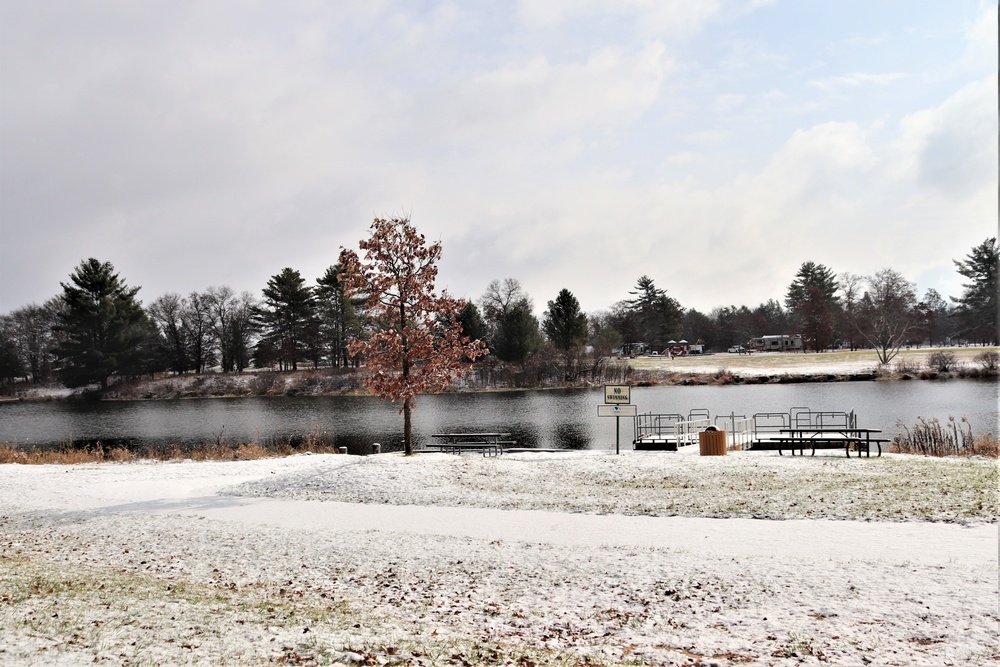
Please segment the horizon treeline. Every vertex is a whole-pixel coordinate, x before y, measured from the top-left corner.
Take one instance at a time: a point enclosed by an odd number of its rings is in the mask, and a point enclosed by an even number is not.
[[[919,295],[913,282],[889,267],[865,276],[842,272],[808,260],[802,264],[783,295],[754,306],[721,305],[706,313],[683,306],[647,275],[639,276],[634,287],[606,309],[585,314],[568,287],[551,296],[541,319],[536,318],[533,299],[515,278],[494,279],[478,299],[464,301],[459,320],[465,337],[486,342],[491,354],[474,362],[480,383],[497,386],[531,386],[553,381],[606,380],[625,371],[609,361],[614,355],[666,350],[675,340],[701,344],[709,351],[724,351],[764,335],[802,335],[803,352],[840,348],[877,350],[880,363],[887,364],[903,345],[998,343],[998,269],[1000,249],[995,236],[974,247],[965,258],[952,261],[965,280],[962,294],[947,299],[932,288]],[[215,285],[191,294],[165,293],[144,305],[110,263],[91,258],[81,262],[53,298],[0,315],[0,383],[10,386],[18,382],[43,383],[58,379],[71,388],[97,384],[106,389],[112,379],[171,373],[240,372],[249,368],[279,370],[359,367],[365,360],[348,355],[348,342],[372,335],[374,323],[366,316],[364,296],[345,297],[341,266],[334,264],[312,282],[290,267],[272,276],[258,295]]]

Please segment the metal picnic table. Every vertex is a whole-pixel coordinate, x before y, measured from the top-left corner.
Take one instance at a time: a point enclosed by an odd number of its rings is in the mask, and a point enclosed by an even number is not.
[[[504,446],[516,445],[516,442],[509,440],[512,434],[507,432],[456,432],[454,433],[437,433],[430,436],[440,441],[428,444],[427,447],[438,451],[458,454],[464,451],[479,451],[485,456],[493,456],[502,455]]]
[[[853,444],[860,458],[862,451],[870,458],[870,445],[876,445],[879,457],[881,455],[881,443],[889,441],[883,438],[871,438],[872,434],[879,434],[881,430],[875,429],[844,427],[802,427],[778,429],[778,433],[787,434],[773,440],[779,444],[779,455],[782,455],[782,449],[788,448],[793,456],[797,448],[802,456],[805,448],[810,448],[814,457],[816,449],[838,449],[843,447],[846,455],[850,458],[850,448]]]

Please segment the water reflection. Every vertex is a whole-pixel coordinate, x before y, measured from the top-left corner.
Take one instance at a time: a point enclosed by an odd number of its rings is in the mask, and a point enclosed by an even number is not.
[[[589,430],[580,424],[575,424],[566,423],[555,426],[553,442],[555,448],[580,450],[589,448],[592,437]]]
[[[132,447],[150,444],[186,447],[218,442],[271,444],[331,441],[355,454],[368,454],[374,441],[386,452],[401,448],[402,419],[397,406],[366,396],[314,397],[297,396],[128,402],[32,402],[0,403],[0,443],[24,445],[119,443]],[[687,413],[705,407],[714,415],[750,415],[760,412],[786,412],[795,405],[824,411],[856,411],[860,426],[881,429],[889,438],[897,433],[897,419],[910,426],[920,417],[968,416],[975,433],[998,432],[998,383],[990,381],[956,380],[945,382],[863,382],[784,385],[634,387],[631,398],[640,411]],[[602,389],[519,391],[419,396],[412,421],[416,444],[429,442],[432,433],[472,431],[509,432],[521,447],[581,449],[615,449],[615,418],[597,417],[597,406],[603,399]],[[621,445],[628,447],[633,435],[631,420],[621,419]]]

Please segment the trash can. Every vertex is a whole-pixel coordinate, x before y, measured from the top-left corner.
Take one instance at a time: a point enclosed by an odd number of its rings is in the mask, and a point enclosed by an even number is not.
[[[727,432],[718,430],[713,426],[709,426],[706,430],[699,433],[700,456],[724,456],[727,452]]]

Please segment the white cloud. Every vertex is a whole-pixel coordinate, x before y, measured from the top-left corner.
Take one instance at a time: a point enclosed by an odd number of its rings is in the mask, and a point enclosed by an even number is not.
[[[964,56],[964,60],[967,65],[980,69],[985,68],[995,72],[998,67],[998,6],[996,2],[991,0],[981,2],[980,15],[968,27],[965,35],[967,44]]]
[[[843,87],[854,87],[867,85],[882,86],[891,84],[905,78],[910,75],[904,72],[872,73],[857,72],[849,74],[825,79],[808,81],[809,85],[824,90],[832,90]]]
[[[855,73],[817,80],[849,103],[833,111],[789,84],[785,44],[740,21],[755,3],[522,3],[516,12],[441,3],[420,7],[387,1],[381,4],[305,3],[240,5],[192,3],[153,13],[137,5],[74,4],[60,16],[21,5],[3,5],[0,196],[0,310],[51,296],[79,260],[89,255],[112,261],[145,298],[220,284],[255,291],[285,265],[312,279],[335,259],[338,245],[355,245],[374,215],[410,212],[423,232],[446,243],[440,283],[475,298],[491,278],[517,277],[541,305],[566,286],[590,309],[604,308],[625,296],[640,274],[648,274],[688,306],[754,303],[782,294],[800,262],[810,259],[863,274],[890,263],[911,276],[929,275],[982,240],[996,220],[996,78],[967,63],[941,62],[932,91],[919,71],[904,78],[895,65],[872,61],[869,75],[846,63],[824,71]],[[880,96],[874,121],[857,113],[869,92],[903,85],[916,92],[897,107],[892,95]],[[979,12],[967,35],[969,53],[996,40],[986,29],[995,7]],[[829,43],[810,33],[802,41]]]
[[[896,145],[897,150],[908,156],[904,163],[909,178],[924,188],[929,188],[945,196],[956,198],[981,189],[995,186],[998,180],[997,153],[998,124],[996,110],[996,102],[998,93],[997,76],[993,75],[983,80],[964,86],[939,107],[919,111],[909,115],[903,120],[901,135]]]
[[[651,43],[635,53],[613,48],[603,48],[591,53],[583,62],[555,63],[540,55],[522,63],[510,64],[479,74],[469,80],[458,82],[428,107],[429,118],[425,120],[434,136],[446,142],[466,145],[498,141],[506,145],[541,141],[547,143],[575,133],[600,132],[602,128],[629,125],[658,98],[662,82],[672,66],[663,44]]]
[[[518,4],[518,14],[527,25],[537,28],[555,26],[579,20],[600,21],[602,16],[630,16],[640,31],[646,34],[673,35],[695,34],[708,21],[718,16],[725,6],[735,4],[714,0],[704,0],[700,2],[689,2],[685,0],[521,0]]]

